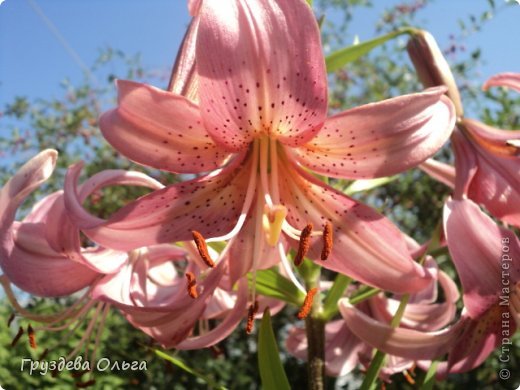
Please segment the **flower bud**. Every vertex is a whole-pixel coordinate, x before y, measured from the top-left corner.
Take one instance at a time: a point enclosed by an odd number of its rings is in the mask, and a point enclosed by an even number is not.
[[[446,60],[432,35],[426,31],[420,30],[417,33],[413,34],[407,45],[408,54],[417,72],[419,78],[425,87],[431,87],[443,85],[448,88],[447,96],[451,99],[455,106],[458,118],[463,116],[463,109],[458,88],[457,87],[452,73]]]

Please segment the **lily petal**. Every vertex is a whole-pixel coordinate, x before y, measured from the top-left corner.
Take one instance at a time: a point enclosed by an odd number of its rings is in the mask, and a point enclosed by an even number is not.
[[[285,161],[279,164],[280,184],[280,193],[282,201],[289,211],[288,220],[292,225],[301,229],[310,222],[316,227],[323,226],[327,221],[331,222],[334,229],[333,252],[326,261],[317,260],[321,251],[321,239],[312,240],[311,250],[308,256],[324,267],[350,276],[366,284],[397,293],[412,292],[424,289],[432,279],[431,273],[425,268],[416,263],[410,255],[402,234],[389,220],[371,208],[350,198],[317,180],[292,163]]]
[[[198,107],[185,97],[161,90],[148,85],[127,81],[117,81],[119,107],[103,114],[100,119],[99,125],[104,137],[111,145],[125,156],[138,163],[158,169],[180,173],[197,173],[211,171],[222,165],[227,158],[229,154],[214,143],[204,128]]]
[[[516,91],[520,92],[520,73],[504,72],[506,73],[501,73],[491,77],[484,84],[482,88],[484,91],[494,86],[501,86],[510,88]]]
[[[210,270],[207,278],[198,285],[198,289],[202,291],[197,299],[187,298],[191,301],[186,305],[176,305],[178,309],[173,309],[161,306],[159,311],[155,312],[148,307],[143,310],[135,310],[130,307],[119,307],[123,312],[130,323],[137,327],[161,343],[164,348],[170,348],[175,347],[189,336],[196,322],[204,312],[208,299],[217,286],[223,274],[225,262],[221,262],[215,269]]]
[[[16,222],[13,229],[13,246],[8,258],[2,259],[1,263],[2,269],[11,282],[26,292],[41,297],[52,297],[65,296],[78,291],[92,284],[100,275],[96,272],[53,251],[49,246],[45,238],[46,225],[42,223],[20,223]]]
[[[455,123],[455,112],[452,102],[442,94],[447,90],[443,87],[435,87],[420,93],[406,95],[354,108],[327,119],[323,128],[314,139],[295,151],[295,157],[299,162],[315,172],[334,177],[361,179],[390,176],[415,166],[435,154],[449,138]]]
[[[248,217],[240,232],[231,245],[228,258],[230,271],[230,285],[234,285],[234,283],[253,269],[254,257],[254,253],[255,229],[255,217]],[[257,270],[266,269],[280,263],[279,251],[276,246],[272,247],[268,245],[262,245],[261,254],[257,256],[259,262],[255,265]],[[254,209],[257,203],[253,203],[250,209]],[[272,307],[271,314],[273,314]]]
[[[121,208],[106,221],[91,215],[84,210],[76,194],[75,183],[82,167],[77,165],[70,168],[65,181],[65,200],[70,216],[89,238],[101,245],[119,250],[130,250],[144,246],[192,239],[192,230],[196,230],[208,238],[226,233],[232,229],[239,217],[247,190],[248,176],[251,170],[251,161],[247,160],[243,162],[243,157],[239,157],[222,170],[200,178],[170,186],[147,195]]]
[[[186,32],[182,43],[178,53],[176,59],[169,84],[168,91],[185,97],[198,105],[198,77],[196,69],[195,55],[196,39],[198,28],[199,18],[194,16]],[[190,14],[193,9],[192,16],[199,11],[201,0],[195,1],[189,0]]]
[[[0,267],[9,280],[23,290],[38,296],[53,297],[67,295],[82,289],[93,282],[98,274],[79,264],[71,261],[57,253],[50,247],[45,239],[45,232],[46,226],[42,222],[56,196],[52,195],[39,202],[23,223],[14,221],[16,211],[25,198],[52,174],[56,163],[57,152],[53,150],[45,150],[34,157],[21,168],[5,185],[0,192]]]
[[[202,4],[202,0],[188,0],[188,9],[191,16],[195,16],[199,14],[200,8]]]
[[[455,188],[455,168],[452,166],[436,160],[429,158],[419,165],[419,168],[433,178],[451,188]]]
[[[55,167],[58,153],[54,150],[49,149],[41,152],[23,165],[13,177],[7,181],[0,191],[0,239],[2,244],[9,240],[6,236],[6,232],[10,227],[14,220],[16,211],[25,198],[41,184],[50,177]]]
[[[245,314],[247,310],[247,279],[244,278],[239,281],[239,287],[237,293],[237,300],[235,306],[228,314],[220,324],[210,331],[196,337],[188,338],[175,346],[176,349],[187,350],[206,348],[216,344],[221,341],[232,333],[238,325]]]
[[[444,229],[448,243],[448,247],[462,284],[464,292],[463,297],[464,303],[471,318],[477,318],[498,302],[502,287],[502,264],[510,264],[509,268],[511,284],[513,285],[520,281],[520,269],[511,263],[512,259],[520,259],[520,242],[513,232],[497,225],[492,219],[482,212],[478,206],[470,200],[453,200],[447,202],[444,209]]]
[[[127,251],[117,251],[110,248],[93,248],[81,249],[79,230],[72,222],[66,209],[62,192],[60,192],[60,196],[54,199],[54,203],[50,208],[44,221],[47,227],[46,232],[46,238],[52,248],[70,259],[86,265],[98,272],[105,274],[116,272],[128,259]],[[113,185],[131,185],[147,187],[156,190],[164,187],[160,182],[140,172],[129,172],[122,170],[105,170],[89,178],[80,188],[79,200],[82,202],[98,189]]]
[[[453,373],[459,373],[469,371],[483,363],[495,348],[501,344],[502,340],[502,325],[507,321],[508,322],[507,329],[511,330],[511,335],[515,333],[514,321],[508,315],[505,321],[500,312],[507,312],[507,308],[500,307],[496,307],[478,320],[469,322],[465,329],[464,333],[460,336],[458,341],[450,352],[448,359],[448,372]]]
[[[450,324],[455,317],[457,308],[456,303],[459,297],[457,286],[442,270],[439,274],[439,282],[443,288],[445,302],[439,303],[410,303],[406,306],[400,326],[418,330],[432,331],[440,329]],[[374,318],[383,322],[389,323],[397,311],[400,304],[399,300],[385,297],[381,294],[374,297],[368,301]]]
[[[199,93],[203,118],[207,129],[216,142],[226,146],[229,150],[236,151],[244,148],[259,132],[274,133],[284,143],[294,146],[307,141],[321,126],[326,115],[327,103],[326,75],[323,55],[321,51],[320,36],[316,20],[309,6],[302,0],[263,0],[257,1],[209,0],[203,2],[200,14],[200,22],[197,43],[197,65],[200,78]]]
[[[460,133],[456,132],[453,139],[456,154],[457,172],[461,175],[460,179],[463,183],[468,197],[483,205],[495,216],[506,222],[520,227],[520,161],[519,148],[509,142],[520,139],[518,132],[495,129],[475,121],[465,119],[463,123],[465,131]],[[470,174],[466,176],[467,170],[471,170]]]
[[[403,328],[393,328],[386,323],[379,322],[349,304],[347,299],[341,299],[338,304],[339,309],[350,330],[358,337],[373,347],[389,354],[414,360],[426,359],[431,360],[440,357],[450,350],[460,335],[467,320],[460,320],[454,325],[439,331],[425,332]]]

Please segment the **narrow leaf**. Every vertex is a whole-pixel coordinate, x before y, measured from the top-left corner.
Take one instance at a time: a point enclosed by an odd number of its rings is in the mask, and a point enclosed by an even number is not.
[[[220,385],[208,377],[202,374],[188,366],[181,360],[157,349],[153,349],[153,352],[159,357],[163,359],[168,361],[178,367],[190,374],[198,378],[204,382],[209,386],[220,390],[227,390],[225,387]]]
[[[370,190],[386,184],[393,181],[398,178],[398,174],[394,176],[372,179],[360,180],[356,180],[347,187],[344,192],[348,195],[352,195],[358,192]]]
[[[412,28],[402,28],[385,35],[357,44],[339,50],[326,57],[326,66],[328,72],[333,72],[341,68],[346,64],[355,60],[371,51],[373,49],[398,36],[405,34],[413,34],[416,30]]]
[[[271,319],[269,309],[266,307],[261,323],[258,342],[258,359],[260,375],[263,389],[291,390],[290,386],[280,358],[279,352],[271,323]]]
[[[298,289],[291,281],[284,277],[277,271],[273,269],[257,271],[256,276],[256,290],[259,294],[281,300],[299,307],[302,303],[306,295]],[[249,284],[253,285],[253,276],[250,272],[248,275]]]

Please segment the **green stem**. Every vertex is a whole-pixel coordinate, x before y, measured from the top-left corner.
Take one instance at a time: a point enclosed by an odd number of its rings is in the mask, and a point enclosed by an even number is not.
[[[343,295],[345,291],[352,282],[352,278],[349,277],[340,273],[336,277],[333,284],[326,297],[324,301],[323,308],[323,317],[325,321],[328,321],[338,313],[337,305],[338,301]]]
[[[358,293],[356,292],[350,299],[349,297],[349,302],[353,305],[355,305],[363,301],[372,297],[373,296],[378,294],[382,290],[375,288],[368,288],[368,289],[361,291]]]
[[[370,390],[374,388],[376,381],[383,366],[385,360],[386,354],[379,350],[377,350],[372,361],[365,378],[361,386],[360,390]],[[391,327],[394,328],[398,327],[400,323],[405,310],[407,305],[410,298],[410,294],[405,294],[401,299],[400,304],[390,324]]]

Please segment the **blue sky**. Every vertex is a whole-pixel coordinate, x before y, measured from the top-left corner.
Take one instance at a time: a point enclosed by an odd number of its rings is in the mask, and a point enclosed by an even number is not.
[[[15,96],[48,97],[60,94],[59,82],[66,78],[73,82],[81,80],[83,76],[80,64],[70,54],[31,4],[37,5],[65,39],[67,43],[78,55],[81,62],[91,66],[102,47],[110,46],[130,54],[140,52],[144,66],[149,69],[169,69],[189,19],[185,0],[6,0],[0,7],[0,109]],[[471,35],[463,43],[470,49],[478,46],[482,48],[484,57],[488,63],[480,69],[481,82],[492,74],[502,71],[520,71],[520,45],[517,40],[520,35],[520,5],[505,8],[486,24],[482,32]],[[436,0],[418,15],[422,26],[434,34],[442,46],[447,46],[449,34],[458,30],[457,21],[461,17],[467,19],[469,13],[480,15],[487,7],[487,0]],[[373,23],[384,8],[399,2],[395,0],[374,0],[374,8],[357,13],[349,30],[349,34],[358,34],[361,40],[373,37]],[[498,7],[502,8],[505,0],[495,0]]]

